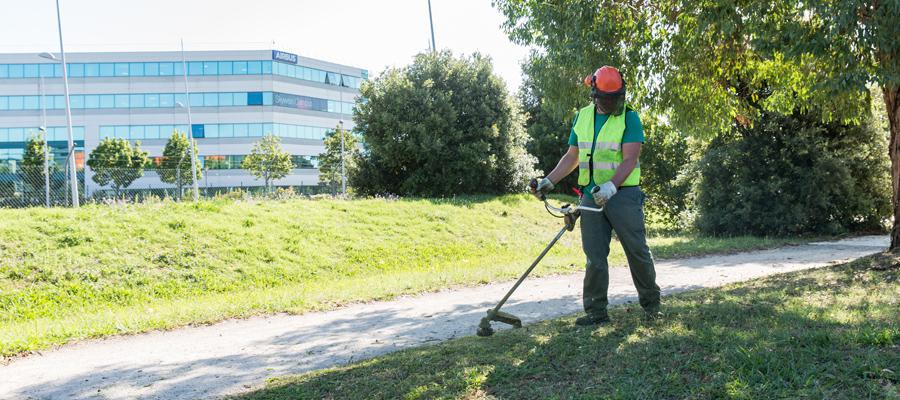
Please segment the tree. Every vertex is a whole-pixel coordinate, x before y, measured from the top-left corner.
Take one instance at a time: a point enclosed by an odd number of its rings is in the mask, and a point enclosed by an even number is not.
[[[191,154],[190,144],[186,134],[174,130],[164,149],[162,159],[158,167],[157,172],[162,182],[172,184],[177,187],[178,200],[182,198],[183,190],[184,186],[193,184],[193,176],[191,172]],[[202,178],[202,170],[199,162],[196,162],[196,175],[198,180]],[[194,146],[195,151],[199,151],[195,141]]]
[[[417,55],[410,66],[390,69],[376,79],[364,84],[361,91],[362,102],[358,103],[354,115],[356,130],[362,134],[365,149],[358,158],[358,166],[350,181],[356,191],[363,194],[382,194],[387,193],[424,196],[448,196],[476,193],[501,193],[521,191],[534,173],[534,158],[524,149],[528,138],[524,128],[524,116],[517,102],[507,91],[504,82],[493,73],[490,60],[476,53],[470,57],[455,57],[448,51]]]
[[[32,188],[33,194],[33,199],[44,195],[45,189],[45,172],[44,170],[46,141],[32,136],[26,143],[25,150],[22,161],[22,175],[27,185]],[[48,172],[52,173],[55,168],[52,157],[49,161]]]
[[[93,172],[92,180],[100,186],[111,185],[117,197],[121,195],[121,190],[128,187],[137,179],[143,176],[144,169],[149,162],[148,153],[141,150],[139,141],[132,146],[128,139],[118,138],[104,138],[90,154],[87,164]]]
[[[319,179],[321,183],[328,186],[332,189],[332,193],[336,193],[337,189],[341,183],[341,174],[342,170],[341,165],[343,159],[345,172],[347,176],[355,173],[356,160],[359,158],[358,140],[350,131],[343,129],[341,125],[337,125],[334,130],[329,131],[324,140],[325,150],[319,157]],[[343,136],[343,156],[341,139]]]
[[[900,93],[900,25],[900,9],[895,2],[843,0],[768,0],[760,1],[726,0],[647,1],[637,0],[612,1],[574,0],[494,0],[494,4],[507,16],[504,27],[513,41],[536,47],[530,72],[541,82],[550,103],[563,112],[570,108],[571,98],[584,98],[587,92],[577,80],[602,64],[622,66],[632,100],[656,114],[665,116],[676,130],[707,139],[737,127],[749,127],[765,112],[815,111],[824,121],[859,122],[866,116],[871,99],[865,84],[873,80],[882,87],[890,123],[895,222],[892,249],[900,242]]]
[[[257,179],[263,179],[267,191],[270,191],[270,186],[272,181],[282,178],[290,173],[293,165],[290,155],[282,150],[280,144],[280,140],[277,136],[271,135],[266,135],[259,141],[254,144],[251,154],[247,155],[242,162],[242,168],[249,170]]]

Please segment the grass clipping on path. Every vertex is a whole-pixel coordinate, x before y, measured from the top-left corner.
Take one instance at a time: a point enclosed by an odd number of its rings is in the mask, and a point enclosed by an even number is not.
[[[900,398],[900,293],[898,259],[888,254],[864,258],[848,264],[769,277],[713,289],[684,293],[663,298],[667,319],[652,323],[640,323],[640,310],[628,305],[611,309],[612,325],[595,328],[575,328],[572,318],[557,319],[514,330],[501,331],[489,338],[469,337],[400,352],[343,367],[270,380],[266,388],[244,395],[241,399],[593,399],[643,399],[706,398],[761,399],[807,398],[858,399]]]
[[[497,197],[474,197],[449,200],[407,199],[244,201],[219,200],[196,203],[162,203],[115,206],[91,205],[76,209],[0,209],[0,325],[0,358],[81,339],[173,327],[265,313],[319,310],[350,302],[367,301],[444,288],[515,278],[561,227],[561,220],[548,216],[539,202],[522,194]],[[657,257],[663,258],[777,246],[791,241],[745,237],[722,239],[675,235],[650,238],[650,245]],[[583,261],[578,230],[565,236],[534,272],[538,275],[582,270]],[[620,245],[612,245],[611,265],[626,264]]]

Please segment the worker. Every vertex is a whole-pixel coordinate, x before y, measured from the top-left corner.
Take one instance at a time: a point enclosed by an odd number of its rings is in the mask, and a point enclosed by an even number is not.
[[[640,188],[641,171],[639,158],[644,137],[640,118],[632,108],[625,104],[626,86],[620,72],[612,66],[603,66],[584,79],[584,84],[590,87],[593,104],[580,109],[575,117],[568,143],[569,147],[556,166],[531,192],[547,194],[555,185],[578,167],[578,183],[583,189],[580,204],[587,207],[603,207],[603,212],[581,212],[582,247],[587,259],[583,287],[583,305],[586,315],[576,319],[576,324],[582,326],[602,324],[610,321],[607,310],[608,302],[607,292],[609,283],[608,257],[613,229],[625,251],[633,282],[637,290],[645,320],[660,319],[660,289],[656,283],[654,262],[646,241],[643,205],[646,196]]]

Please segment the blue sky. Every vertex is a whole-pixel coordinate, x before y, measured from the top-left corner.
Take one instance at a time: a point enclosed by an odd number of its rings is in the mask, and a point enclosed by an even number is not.
[[[276,48],[307,56],[367,68],[373,76],[388,67],[409,64],[413,55],[428,48],[430,40],[427,0],[322,0],[314,1],[294,0],[61,0],[66,51],[173,50],[177,50],[182,36],[187,50],[262,48]],[[451,48],[456,54],[479,51],[492,57],[496,71],[514,91],[522,81],[519,63],[527,54],[527,49],[511,44],[500,28],[503,18],[490,4],[490,0],[432,0],[437,48]],[[58,51],[54,0],[0,0],[5,11],[0,14],[0,52],[27,52]]]

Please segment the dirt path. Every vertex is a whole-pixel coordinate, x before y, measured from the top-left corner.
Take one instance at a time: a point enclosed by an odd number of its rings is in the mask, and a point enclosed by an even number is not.
[[[215,397],[245,391],[262,384],[269,377],[331,367],[401,349],[473,334],[480,317],[510,288],[510,282],[346,307],[335,311],[294,316],[282,315],[227,321],[213,325],[85,342],[21,359],[0,367],[0,398],[18,399],[27,398],[127,399],[138,398],[187,399]],[[888,247],[889,239],[884,236],[869,236],[761,251],[659,262],[657,266],[659,284],[667,294],[697,288],[710,287],[772,274],[822,266],[878,252]],[[576,274],[526,280],[504,309],[521,317],[527,323],[580,312],[581,275]],[[635,300],[636,295],[626,268],[611,270],[610,301],[614,304]]]

